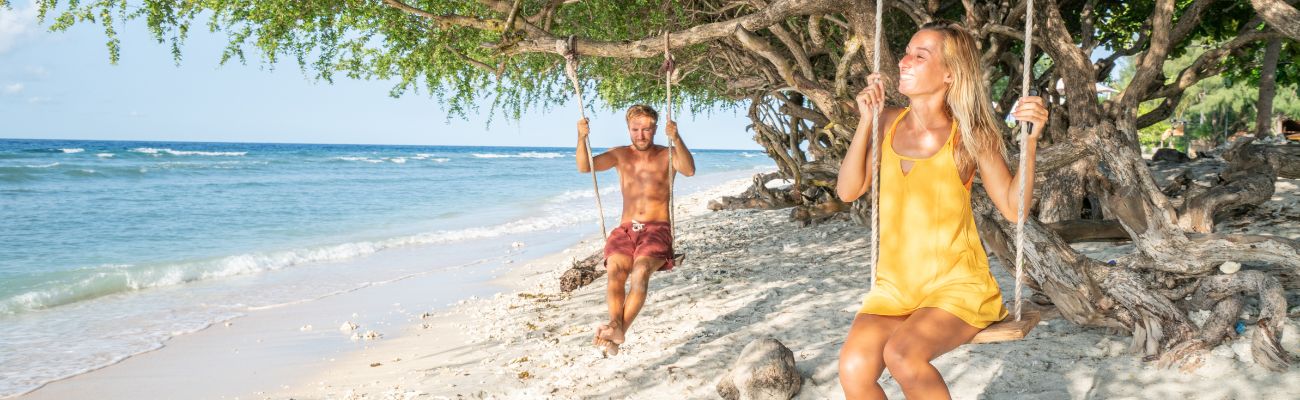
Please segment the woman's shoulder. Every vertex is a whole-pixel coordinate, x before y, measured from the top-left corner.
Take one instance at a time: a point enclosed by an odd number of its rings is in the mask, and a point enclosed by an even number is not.
[[[881,121],[882,125],[887,126],[891,126],[896,118],[907,109],[903,107],[892,107],[886,106],[882,112],[881,117]]]

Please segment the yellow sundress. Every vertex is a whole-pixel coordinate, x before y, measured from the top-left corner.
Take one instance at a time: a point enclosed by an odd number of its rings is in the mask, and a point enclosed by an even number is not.
[[[936,154],[924,159],[904,157],[894,152],[892,144],[897,125],[910,109],[903,109],[887,132],[881,152],[879,199],[880,246],[876,286],[866,295],[859,313],[894,316],[909,315],[921,308],[932,307],[948,311],[973,327],[982,329],[1006,317],[1000,290],[989,269],[989,264],[974,221],[968,184],[960,179],[954,156],[957,128],[955,122],[946,143]],[[900,167],[903,160],[913,161],[913,167],[905,175]]]

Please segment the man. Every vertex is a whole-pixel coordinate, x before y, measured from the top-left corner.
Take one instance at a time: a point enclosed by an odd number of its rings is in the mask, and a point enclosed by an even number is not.
[[[628,110],[626,116],[631,145],[618,147],[594,157],[595,171],[602,171],[614,168],[618,169],[623,198],[621,224],[609,233],[604,250],[608,280],[607,297],[609,321],[598,328],[592,342],[613,356],[624,341],[627,330],[639,312],[645,300],[648,282],[652,272],[673,269],[672,233],[669,224],[669,201],[670,192],[668,160],[668,148],[654,144],[658,115],[653,108],[638,104]],[[695,171],[693,157],[679,136],[675,122],[669,120],[664,129],[674,151],[672,158],[676,171],[689,178]],[[587,138],[589,131],[587,119],[578,121],[577,167],[580,172],[587,173],[591,171],[588,159]],[[631,290],[624,290],[629,282]]]

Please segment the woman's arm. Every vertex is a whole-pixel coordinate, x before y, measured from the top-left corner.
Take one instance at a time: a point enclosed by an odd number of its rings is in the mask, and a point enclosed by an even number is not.
[[[1027,208],[1032,202],[1034,184],[1035,162],[1037,141],[1048,118],[1048,113],[1040,97],[1030,96],[1020,98],[1020,105],[1013,114],[1016,120],[1033,124],[1030,134],[1023,150],[1023,157],[1027,161],[1024,173],[1013,176],[1000,155],[987,152],[977,156],[978,169],[984,186],[992,201],[1005,218],[1013,222],[1018,222],[1016,197],[1019,191],[1021,178],[1026,179],[1024,190],[1024,204]]]
[[[874,169],[870,164],[870,152],[879,139],[870,137],[873,130],[873,113],[882,107],[884,99],[883,86],[877,73],[868,76],[868,85],[855,98],[859,112],[859,120],[854,136],[841,164],[836,185],[836,192],[841,201],[848,202],[856,200],[869,190]],[[880,121],[886,121],[899,111],[895,108],[883,109]]]

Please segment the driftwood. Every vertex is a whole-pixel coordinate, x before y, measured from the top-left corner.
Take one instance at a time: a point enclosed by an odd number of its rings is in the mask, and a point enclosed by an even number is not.
[[[575,260],[571,268],[565,271],[560,279],[560,288],[561,292],[567,293],[590,284],[596,279],[605,274],[605,270],[602,264],[604,259],[602,250],[582,260]]]
[[[1191,158],[1186,154],[1174,149],[1168,148],[1160,148],[1152,155],[1152,160],[1157,161],[1176,162],[1181,163],[1191,161]]]
[[[1201,233],[1213,232],[1215,216],[1242,207],[1259,205],[1273,196],[1276,175],[1261,146],[1251,144],[1253,137],[1236,141],[1223,154],[1223,158],[1231,163],[1227,171],[1220,175],[1220,184],[1194,195],[1187,195],[1179,214],[1179,224],[1184,230]]]
[[[743,193],[737,196],[726,196],[709,202],[708,208],[714,211],[736,209],[777,209],[789,207],[795,205],[795,197],[792,193],[792,189],[774,189],[767,186],[768,182],[782,178],[782,174],[778,173],[756,174],[753,178],[753,184]]]
[[[1280,145],[1265,146],[1265,151],[1270,164],[1279,177],[1290,179],[1300,179],[1300,143],[1291,142]]]
[[[775,188],[769,187],[770,182],[779,180],[790,181],[796,180],[785,179],[780,172],[755,175],[751,186],[742,194],[735,196],[726,196],[709,202],[708,208],[714,211],[736,209],[760,209],[767,210],[792,208],[791,219],[803,226],[818,223],[840,215],[851,208],[850,204],[839,201],[828,187],[833,187],[834,182],[816,178],[821,174],[813,171],[804,171],[810,175],[798,181],[808,182],[801,187],[794,185]]]

